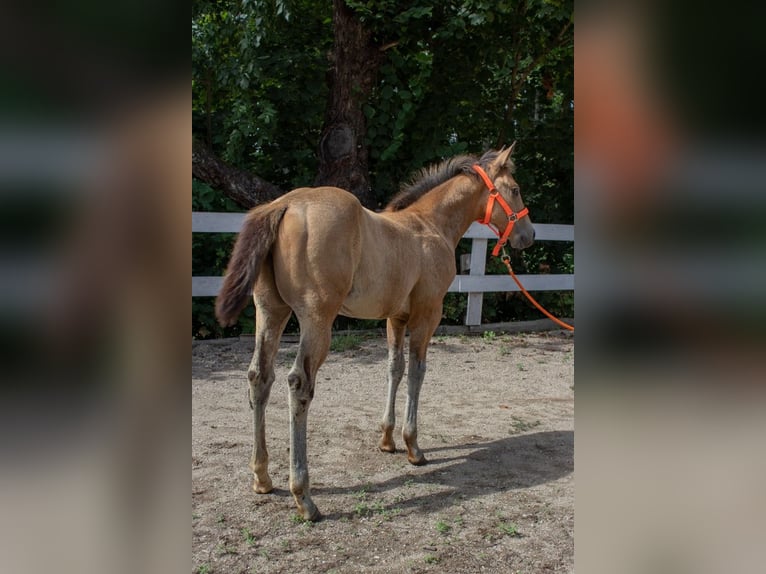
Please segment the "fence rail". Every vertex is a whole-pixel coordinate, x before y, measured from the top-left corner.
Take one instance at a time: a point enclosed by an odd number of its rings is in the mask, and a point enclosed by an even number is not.
[[[449,289],[449,292],[468,293],[468,300],[465,325],[480,325],[483,300],[483,293],[519,291],[518,287],[508,275],[485,275],[485,266],[488,241],[496,238],[487,227],[474,222],[462,238],[473,240],[467,274],[456,275]],[[239,233],[246,213],[192,212],[192,231],[196,233]],[[561,291],[574,290],[574,274],[527,274],[518,276],[528,291]],[[574,225],[534,224],[536,235],[536,241],[574,241]],[[217,296],[224,278],[216,276],[192,276],[192,297]]]

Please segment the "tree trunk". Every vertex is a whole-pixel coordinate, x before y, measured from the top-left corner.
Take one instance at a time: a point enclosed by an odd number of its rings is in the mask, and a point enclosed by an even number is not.
[[[331,70],[328,75],[330,93],[319,145],[319,169],[314,185],[331,185],[345,189],[357,196],[363,205],[373,209],[378,205],[375,196],[370,187],[368,163],[368,149],[364,142],[366,131],[366,119],[362,109],[372,91],[381,59],[381,52],[374,44],[370,34],[363,26],[353,11],[341,0],[333,0],[334,45]]]
[[[220,190],[239,205],[244,208],[249,209],[259,204],[269,202],[284,194],[283,190],[272,184],[250,173],[228,165],[215,155],[206,146],[194,140],[192,154],[192,170],[193,176]]]

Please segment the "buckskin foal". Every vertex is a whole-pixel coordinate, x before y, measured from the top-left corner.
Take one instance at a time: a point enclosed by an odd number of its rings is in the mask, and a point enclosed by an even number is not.
[[[486,153],[480,158],[461,155],[425,169],[395,197],[381,214],[364,209],[354,195],[335,187],[299,188],[249,213],[238,236],[216,304],[217,318],[222,325],[231,325],[252,296],[256,305],[255,350],[248,372],[254,424],[254,445],[250,463],[256,493],[268,493],[273,489],[268,467],[264,414],[275,376],[274,363],[282,332],[293,311],[300,324],[299,350],[288,376],[290,419],[290,488],[301,516],[312,521],[322,517],[310,495],[306,440],[308,410],[314,394],[317,372],[329,352],[332,322],[338,314],[361,319],[387,319],[388,353],[388,396],[381,429],[380,450],[394,452],[395,396],[405,368],[404,353],[405,329],[409,329],[410,341],[406,407],[402,434],[410,464],[419,465],[427,462],[417,442],[417,413],[419,393],[425,375],[427,346],[442,316],[442,300],[456,273],[454,252],[458,242],[472,222],[478,220],[494,228],[501,241],[521,250],[533,244],[534,230],[513,175],[512,147]]]

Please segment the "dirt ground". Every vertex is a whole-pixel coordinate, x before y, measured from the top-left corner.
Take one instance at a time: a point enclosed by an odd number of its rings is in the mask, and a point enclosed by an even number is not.
[[[313,499],[325,517],[315,524],[301,522],[288,489],[289,447],[286,376],[298,346],[283,342],[278,356],[277,376],[267,414],[267,439],[274,492],[264,495],[254,494],[248,465],[252,442],[251,410],[248,405],[246,372],[254,344],[251,338],[193,342],[192,491],[193,573],[343,573],[496,572],[509,573],[574,572],[574,487],[573,460],[574,429],[574,336],[564,332],[526,334],[434,337],[429,350],[428,369],[420,396],[419,443],[430,463],[420,467],[410,466],[402,449],[393,455],[376,449],[386,390],[386,338],[373,337],[362,340],[355,349],[331,352],[318,374],[316,394],[309,415],[308,450]],[[397,396],[397,449],[403,448],[400,432],[406,385],[404,380]]]

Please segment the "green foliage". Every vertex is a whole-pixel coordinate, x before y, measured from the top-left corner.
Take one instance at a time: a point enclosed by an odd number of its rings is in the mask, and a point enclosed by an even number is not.
[[[521,537],[521,535],[516,524],[512,523],[501,522],[498,526],[500,532],[507,536],[514,537]]]
[[[574,115],[573,48],[573,0],[458,0],[451,2],[416,0],[405,4],[391,0],[347,0],[381,50],[382,57],[372,95],[362,104],[367,123],[368,164],[373,188],[382,205],[417,168],[459,153],[477,153],[516,141],[517,180],[535,223],[573,223],[573,145]],[[326,80],[332,65],[332,3],[315,0],[195,0],[192,7],[192,87],[193,133],[230,164],[253,172],[284,189],[313,184],[318,164],[316,153],[327,106],[328,87]],[[542,242],[511,260],[518,273],[570,273],[573,269],[573,245],[565,242]],[[231,236],[195,236],[193,240],[194,274],[221,274],[231,248]],[[484,294],[484,321],[495,322],[541,318],[539,312],[518,294]],[[213,320],[211,300],[193,300],[194,336],[220,336],[252,331],[252,315],[244,314],[238,326],[222,331]],[[231,201],[202,183],[193,182],[194,210],[237,210]],[[557,315],[573,316],[572,292],[546,292],[535,294],[541,304]],[[448,294],[444,302],[443,323],[461,324],[465,316],[466,294]],[[488,255],[487,273],[505,273],[500,262]],[[349,321],[341,318],[335,328],[349,328]],[[457,255],[471,249],[461,242]]]
[[[342,335],[337,335],[332,338],[330,345],[330,350],[334,352],[341,352],[349,350],[358,349],[362,341],[362,336],[355,334],[346,334]]]
[[[241,529],[241,532],[245,541],[248,546],[253,546],[255,543],[255,537],[253,533],[246,527],[245,527]]]
[[[332,46],[331,3],[314,1],[293,2],[254,0],[224,0],[219,2],[198,1],[193,4],[192,19],[192,106],[194,135],[207,143],[226,161],[233,165],[259,173],[276,185],[287,188],[303,185],[312,180],[316,171],[315,151],[321,127],[327,90],[325,79],[328,52]]]
[[[438,532],[445,535],[449,533],[452,529],[452,526],[442,520],[437,521],[437,522],[435,527]]]

